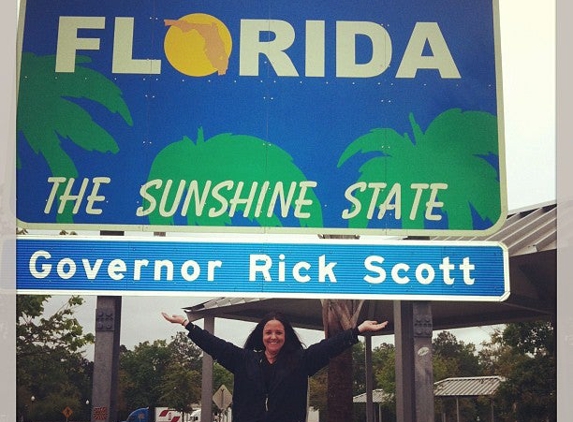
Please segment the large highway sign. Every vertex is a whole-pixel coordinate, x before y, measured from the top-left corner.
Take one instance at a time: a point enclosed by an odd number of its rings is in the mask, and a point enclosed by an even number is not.
[[[80,238],[72,235],[65,238],[24,236],[17,240],[17,293],[46,294],[87,294],[209,296],[313,298],[348,298],[400,300],[504,301],[509,295],[508,253],[504,245],[496,242],[443,242],[404,241],[377,243],[362,241],[308,241],[296,243],[230,239],[202,240],[134,237],[112,237]]]
[[[497,229],[506,215],[503,125],[497,0],[409,0],[393,2],[358,0],[352,2],[312,0],[302,2],[198,0],[193,2],[124,0],[26,0],[22,33],[17,126],[17,218],[24,227],[163,231],[355,234],[489,234]]]

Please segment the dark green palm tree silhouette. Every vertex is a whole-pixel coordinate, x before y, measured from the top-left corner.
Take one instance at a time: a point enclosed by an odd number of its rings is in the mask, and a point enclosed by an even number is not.
[[[17,128],[34,152],[43,156],[53,176],[72,178],[78,177],[78,171],[75,164],[65,149],[66,142],[70,141],[85,150],[106,153],[118,153],[119,147],[115,140],[105,129],[95,122],[81,106],[75,103],[74,99],[86,99],[99,103],[113,113],[118,113],[129,125],[133,125],[130,113],[119,89],[115,84],[100,73],[81,65],[90,62],[89,58],[80,56],[76,57],[76,64],[74,73],[55,73],[55,55],[40,56],[27,52],[22,54],[17,113]],[[63,214],[57,214],[57,222],[64,223],[73,222],[71,204]],[[20,159],[17,155],[17,169],[23,168]]]
[[[472,111],[463,112],[459,109],[449,109],[435,118],[424,133],[410,113],[409,118],[413,132],[413,141],[408,134],[401,135],[389,128],[378,128],[357,139],[348,146],[339,159],[338,168],[357,153],[375,155],[360,167],[359,182],[386,182],[389,188],[395,183],[401,183],[401,202],[403,206],[401,221],[401,229],[421,229],[425,228],[424,206],[417,212],[414,218],[410,218],[410,211],[416,191],[410,188],[411,183],[446,183],[448,187],[438,192],[438,200],[444,204],[442,210],[447,218],[448,228],[452,230],[473,230],[472,210],[478,213],[482,220],[489,220],[495,223],[500,217],[500,184],[498,170],[498,129],[496,117],[486,112]],[[349,221],[349,226],[355,228],[367,228],[369,223],[364,205],[361,212]],[[356,196],[364,204],[371,199],[364,193]]]
[[[281,209],[279,200],[273,210],[272,216],[267,214],[272,190],[277,182],[283,182],[285,191],[288,191],[290,184],[308,180],[292,161],[292,157],[279,147],[256,137],[244,135],[220,134],[205,140],[203,130],[199,129],[196,143],[186,137],[165,147],[155,158],[147,180],[162,180],[163,185],[161,190],[149,190],[149,194],[154,198],[157,204],[162,203],[162,193],[167,180],[173,181],[167,197],[163,201],[165,212],[161,215],[158,208],[149,214],[149,220],[152,225],[174,225],[176,213],[173,207],[180,182],[196,181],[200,195],[192,197],[185,217],[188,225],[217,226],[232,225],[232,220],[227,212],[214,216],[209,216],[207,210],[221,208],[221,202],[210,194],[206,195],[201,210],[196,209],[197,197],[200,202],[206,186],[209,182],[211,188],[224,181],[245,182],[241,197],[246,198],[254,181],[260,190],[264,181],[271,182],[264,197],[260,213],[256,214],[256,206],[259,196],[258,192],[255,200],[244,217],[245,204],[238,206],[235,214],[256,222],[262,227],[282,227],[281,219],[279,215]],[[307,218],[299,218],[299,222],[302,227],[323,227],[321,204],[311,188],[310,188],[304,196],[313,202],[303,208],[311,215]],[[229,200],[234,192],[234,189],[220,189],[219,194]],[[185,190],[180,192],[180,198],[186,196],[189,185],[186,183]],[[298,197],[301,188],[297,187],[293,199]],[[181,208],[176,211],[181,215]]]

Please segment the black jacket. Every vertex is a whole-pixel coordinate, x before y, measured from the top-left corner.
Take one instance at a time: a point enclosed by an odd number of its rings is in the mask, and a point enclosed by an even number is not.
[[[217,337],[190,323],[185,327],[189,330],[188,337],[204,351],[209,354],[224,367],[234,374],[233,405],[233,422],[302,422],[306,421],[308,382],[309,377],[328,364],[329,360],[359,341],[357,328],[341,332],[332,337],[298,351],[292,356],[279,356],[273,367],[275,374],[268,390],[265,386],[263,367],[265,360],[264,352],[258,352],[241,348]]]

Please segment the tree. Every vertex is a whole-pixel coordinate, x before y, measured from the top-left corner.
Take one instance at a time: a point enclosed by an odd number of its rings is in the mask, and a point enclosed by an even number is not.
[[[143,407],[162,405],[161,397],[163,377],[171,363],[172,354],[165,340],[156,340],[152,343],[146,341],[135,346],[133,351],[122,348],[120,352],[120,376],[119,381],[121,401],[119,410],[125,417],[133,410]]]
[[[366,373],[365,350],[365,344],[361,341],[352,347],[353,376],[353,395],[360,394],[366,391]]]
[[[320,422],[326,421],[326,417],[328,409],[329,373],[328,368],[323,368],[310,378],[310,396],[309,405],[319,411]],[[351,348],[352,376],[352,396],[365,392],[366,387],[365,366],[365,348],[363,342],[359,342]],[[354,414],[354,420],[364,420],[365,409],[353,406]]]
[[[395,355],[395,346],[387,343],[383,343],[374,349],[372,354],[375,382],[376,382],[375,387],[381,389],[392,397],[389,401],[382,404],[382,409],[385,416],[384,420],[395,420],[396,416],[396,400],[395,396],[396,388]]]
[[[475,345],[472,342],[467,344],[462,341],[458,341],[456,337],[450,332],[446,331],[441,331],[432,341],[434,359],[441,360],[445,362],[448,369],[444,377],[434,375],[435,380],[439,380],[448,377],[478,376],[482,374]]]
[[[162,394],[160,398],[161,403],[171,408],[187,413],[193,410],[192,404],[199,402],[201,395],[201,350],[193,343],[189,340],[184,332],[178,332],[167,346],[171,354],[170,358],[171,362],[167,368],[162,381],[161,388]]]
[[[190,341],[185,332],[181,331],[171,338],[171,342],[167,345],[172,355],[172,359],[185,364],[187,368],[201,373],[201,356],[203,352],[194,343]]]
[[[437,381],[447,378],[454,377],[472,377],[482,375],[482,371],[479,364],[479,360],[475,346],[472,342],[467,344],[458,340],[451,332],[443,331],[438,333],[432,342],[433,352],[433,363],[434,379]],[[459,398],[457,402],[453,399],[443,399],[436,401],[435,411],[437,417],[441,414],[445,414],[449,418],[455,419],[458,405],[463,420],[475,420],[479,414],[487,414],[487,408],[474,398]]]
[[[547,321],[533,321],[509,324],[502,329],[498,329],[492,334],[490,342],[484,344],[480,357],[484,367],[492,374],[503,376],[505,380],[497,391],[495,399],[499,413],[499,419],[505,421],[551,421],[556,420],[556,365],[554,343],[554,327]]]
[[[352,350],[348,349],[336,357],[330,360],[328,367],[327,418],[328,422],[345,422],[351,420],[353,416],[352,385],[352,379],[353,375],[352,366]],[[330,337],[341,331],[349,329],[356,325],[364,301],[342,300],[334,300],[326,299],[322,301],[323,310],[322,308],[323,321],[326,337]]]
[[[133,350],[129,350],[122,346],[120,353],[120,383],[119,413],[125,418],[134,410],[143,407],[166,406],[186,413],[193,410],[192,405],[200,401],[201,389],[201,350],[188,339],[182,331],[171,338],[169,343],[165,340],[156,340],[152,343],[146,341],[135,346]]]
[[[201,395],[201,373],[191,369],[184,363],[173,360],[168,366],[164,375],[163,375],[160,389],[161,393],[159,400],[161,404],[182,412],[188,413],[194,410],[192,404],[199,402]]]
[[[218,362],[214,362],[213,369],[213,394],[223,385],[227,387],[231,393],[233,393],[234,375],[229,371],[222,366]]]
[[[380,346],[372,349],[372,371],[373,369],[372,389],[378,389],[382,388],[384,392],[389,394],[389,397],[393,397],[395,389],[394,377],[394,359],[393,346],[385,343]],[[366,348],[364,342],[360,342],[352,347],[353,361],[353,395],[358,395],[367,392],[366,383],[366,363],[365,354]],[[395,414],[395,403],[392,398],[390,401],[379,403],[374,403],[375,412],[377,413],[380,406],[383,416],[383,420],[391,420]],[[354,404],[354,421],[358,422],[366,420],[366,413],[367,409],[364,404]],[[389,375],[389,382],[386,382],[386,375]],[[386,353],[391,349],[391,353]],[[384,383],[384,388],[380,385]]]
[[[43,295],[18,295],[16,299],[17,309],[17,333],[16,348],[17,370],[17,409],[21,417],[25,419],[53,420],[59,418],[64,407],[70,407],[77,416],[88,417],[85,401],[91,396],[91,378],[94,366],[84,356],[84,347],[94,341],[93,333],[84,334],[83,329],[74,316],[75,309],[83,303],[83,297],[71,296],[66,303],[51,316],[44,316],[45,305],[51,296]]]

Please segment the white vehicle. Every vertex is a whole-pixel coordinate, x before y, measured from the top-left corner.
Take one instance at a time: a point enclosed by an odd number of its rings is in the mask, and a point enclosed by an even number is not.
[[[192,412],[190,416],[190,422],[200,422],[201,416],[201,411],[200,409]]]
[[[229,408],[224,412],[218,415],[213,417],[213,422],[232,422],[232,418],[231,409]],[[191,413],[190,417],[189,422],[201,422],[201,409],[198,409]]]
[[[166,407],[155,407],[155,422],[187,422],[183,420],[183,414],[173,409],[170,409]]]
[[[167,407],[157,407],[155,408],[141,408],[132,412],[127,419],[126,422],[189,422],[192,420],[190,413],[181,414],[183,413]]]

